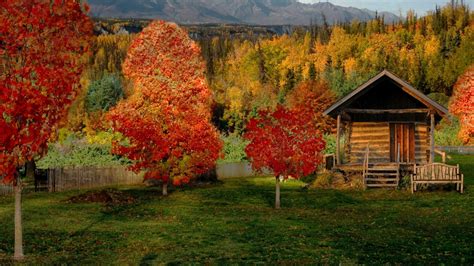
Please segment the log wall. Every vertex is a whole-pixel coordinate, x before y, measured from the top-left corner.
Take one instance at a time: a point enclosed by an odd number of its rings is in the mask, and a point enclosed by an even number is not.
[[[374,162],[390,162],[390,132],[389,123],[371,122],[353,122],[351,125],[350,135],[348,145],[348,158],[350,163],[363,163],[365,152],[368,144],[369,146],[369,161]]]
[[[350,124],[349,139],[346,149],[346,153],[347,161],[351,163],[363,163],[365,153],[368,143],[369,145],[369,162],[390,162],[390,124],[387,122],[353,122]],[[427,157],[429,149],[429,130],[427,125],[422,123],[415,123],[415,162],[418,164],[422,164],[427,163]]]
[[[415,160],[417,164],[424,164],[428,162],[427,155],[428,157],[429,147],[429,129],[428,125],[420,123],[416,123],[418,124],[415,124]]]

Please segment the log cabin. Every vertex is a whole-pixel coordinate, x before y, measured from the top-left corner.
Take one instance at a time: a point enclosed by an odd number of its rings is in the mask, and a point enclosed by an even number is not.
[[[401,168],[407,171],[416,164],[421,165],[432,162],[434,158],[434,127],[444,117],[448,116],[448,110],[425,95],[406,82],[387,70],[384,70],[327,109],[322,113],[336,119],[337,123],[336,136],[336,168],[345,171],[364,171],[364,163],[370,160],[371,165],[378,165],[381,170],[385,169],[394,171],[394,175],[400,176]],[[343,135],[345,141],[344,145],[340,144]]]

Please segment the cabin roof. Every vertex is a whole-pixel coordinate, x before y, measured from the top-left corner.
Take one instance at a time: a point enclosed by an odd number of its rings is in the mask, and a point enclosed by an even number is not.
[[[448,115],[448,110],[444,107],[428,97],[416,89],[407,82],[403,80],[387,70],[383,70],[383,71],[363,84],[353,91],[338,101],[322,113],[325,115],[336,117],[340,112],[344,110],[346,106],[355,101],[359,98],[363,96],[366,92],[372,89],[376,88],[376,86],[371,86],[379,80],[385,77],[387,77],[397,84],[400,89],[404,91],[412,97],[426,106],[430,109],[434,110],[440,117],[444,117]]]

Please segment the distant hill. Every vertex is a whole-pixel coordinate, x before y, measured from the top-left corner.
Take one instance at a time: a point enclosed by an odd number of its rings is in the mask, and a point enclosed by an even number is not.
[[[319,24],[323,22],[323,15],[329,24],[340,22],[348,22],[353,20],[366,21],[376,17],[376,12],[370,10],[339,6],[326,2],[311,4],[306,4],[293,0],[88,0],[93,16],[105,18],[158,18],[184,24],[222,23],[268,25],[307,25],[312,21]],[[379,16],[383,16],[386,22],[392,22],[399,19],[395,14],[387,12],[379,12]]]

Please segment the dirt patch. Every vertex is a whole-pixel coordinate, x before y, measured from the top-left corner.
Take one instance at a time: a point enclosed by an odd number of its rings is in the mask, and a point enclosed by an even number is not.
[[[125,192],[113,189],[105,189],[107,190],[95,191],[91,191],[69,198],[66,202],[73,203],[103,203],[109,205],[118,205],[129,204],[134,203],[136,199],[131,195]]]

